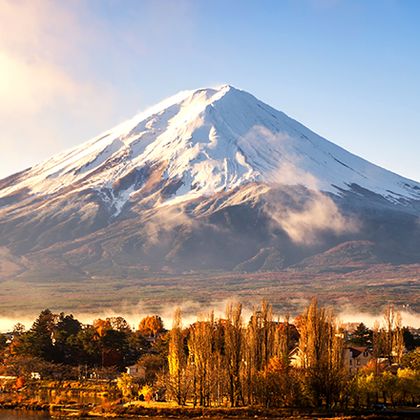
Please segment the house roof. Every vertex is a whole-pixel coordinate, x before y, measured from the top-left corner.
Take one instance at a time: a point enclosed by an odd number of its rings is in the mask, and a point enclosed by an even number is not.
[[[352,356],[352,358],[357,358],[358,356],[366,351],[370,351],[369,350],[367,347],[351,346],[350,346],[346,348],[351,352]]]

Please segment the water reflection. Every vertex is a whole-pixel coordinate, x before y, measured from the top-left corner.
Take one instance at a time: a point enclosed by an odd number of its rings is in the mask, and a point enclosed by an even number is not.
[[[34,412],[18,410],[0,410],[0,419],[3,420],[48,420],[52,418],[49,414],[45,413]]]

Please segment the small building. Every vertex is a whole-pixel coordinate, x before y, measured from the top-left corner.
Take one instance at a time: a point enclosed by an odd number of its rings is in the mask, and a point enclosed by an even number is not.
[[[357,374],[360,369],[364,367],[373,359],[372,352],[366,347],[355,347],[351,346],[344,348],[344,364],[346,368],[351,375]]]
[[[145,379],[146,373],[146,369],[142,366],[137,365],[134,365],[126,367],[126,373],[133,377],[133,378],[140,379]]]
[[[41,374],[38,372],[31,372],[30,377],[31,379],[36,380],[41,380]]]

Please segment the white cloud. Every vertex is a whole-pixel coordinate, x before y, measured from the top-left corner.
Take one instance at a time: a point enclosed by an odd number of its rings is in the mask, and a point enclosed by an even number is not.
[[[293,140],[285,133],[273,133],[265,127],[256,126],[247,134],[247,138],[264,138],[265,142],[271,143],[282,150],[282,158],[268,176],[273,187],[273,192],[269,195],[265,205],[265,211],[272,219],[274,226],[283,228],[293,242],[308,245],[316,243],[321,232],[332,232],[336,234],[341,234],[356,231],[359,227],[357,222],[353,219],[343,215],[338,207],[330,196],[322,192],[318,179],[312,174],[301,167],[301,156],[297,155],[293,145]],[[276,191],[278,187],[282,190],[278,196]]]
[[[81,10],[78,2],[62,2],[34,0],[0,0],[0,124],[2,128],[0,135],[0,154],[8,158],[3,160],[0,170],[0,177],[32,164],[68,146],[64,143],[75,129],[75,125],[69,126],[69,121],[78,121],[77,126],[84,128],[97,125],[100,121],[104,127],[113,110],[115,94],[111,86],[94,78],[89,69],[89,50],[96,41],[92,32],[81,24],[78,14]]]
[[[4,51],[0,51],[0,111],[3,117],[12,118],[21,118],[32,114],[37,113],[57,100],[62,99],[74,101],[84,90],[84,88],[71,79],[66,73],[59,68],[45,61],[27,61],[22,57],[16,56]]]
[[[312,196],[307,200],[302,209],[296,210],[288,209],[281,213],[280,219],[278,215],[272,215],[287,233],[292,240],[297,243],[308,244],[316,243],[319,233],[327,231],[333,232],[336,234],[341,234],[354,231],[357,227],[354,221],[343,216],[340,212],[337,206],[330,197],[317,191],[312,193]]]

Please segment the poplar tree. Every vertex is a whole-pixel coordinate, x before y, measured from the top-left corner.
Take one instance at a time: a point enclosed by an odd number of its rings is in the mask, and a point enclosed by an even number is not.
[[[394,305],[390,305],[385,308],[384,314],[384,321],[385,327],[382,332],[383,336],[384,349],[384,357],[387,357],[390,363],[393,363],[394,361],[399,364],[401,360],[403,353],[404,348],[403,333],[401,323],[401,316],[400,312],[395,310]]]
[[[300,335],[298,350],[301,366],[304,370],[305,374],[305,384],[314,401],[317,406],[321,406],[324,398],[328,408],[338,398],[344,378],[343,363],[343,336],[340,332],[332,313],[324,308],[319,307],[316,299],[314,299],[301,317],[298,327]]]
[[[243,342],[242,319],[242,305],[239,303],[229,303],[226,308],[226,318],[224,336],[224,346],[228,378],[228,392],[230,405],[234,407],[238,406],[243,399],[241,383],[241,371],[243,352]]]
[[[214,323],[214,317],[212,313],[208,320],[198,321],[191,326],[188,342],[189,356],[189,362],[192,368],[193,380],[193,393],[194,407],[198,402],[200,406],[210,406],[211,388],[211,373],[213,365],[213,360],[212,343]]]
[[[245,365],[245,386],[247,390],[248,404],[253,404],[260,401],[256,394],[261,395],[265,399],[264,404],[267,404],[268,393],[266,389],[267,381],[266,369],[271,358],[274,354],[274,337],[275,325],[273,321],[272,308],[267,302],[263,301],[260,308],[254,308],[253,314],[248,325],[246,336]]]
[[[186,369],[187,365],[187,359],[184,346],[184,339],[182,331],[182,318],[180,309],[178,308],[174,315],[172,328],[170,332],[168,358],[168,364],[169,372],[167,386],[170,396],[174,398],[178,405],[185,405],[188,393],[189,386]]]

